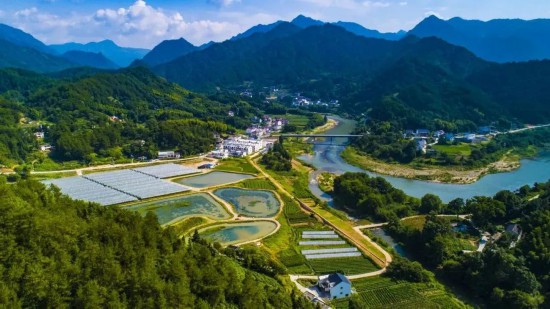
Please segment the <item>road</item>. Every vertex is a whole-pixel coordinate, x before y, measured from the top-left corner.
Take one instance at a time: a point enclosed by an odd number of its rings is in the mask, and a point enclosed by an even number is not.
[[[361,230],[353,228],[354,230],[384,255],[385,259],[384,263],[385,267],[377,271],[347,276],[350,280],[371,277],[381,275],[386,271],[386,267],[392,262],[392,258],[390,254],[375,242],[371,240],[368,236],[364,235]],[[365,245],[359,242],[353,237],[352,237],[325,218],[320,215],[312,209],[304,209],[308,212],[312,212],[313,213],[327,223],[341,235],[358,248],[365,252],[371,253],[367,255],[376,257],[376,255],[369,250]],[[275,179],[268,174],[260,165],[256,163],[254,159],[257,155],[250,157],[247,160],[264,176],[268,179],[284,194],[298,201],[295,197],[291,194]],[[310,290],[300,285],[297,281],[299,279],[308,279],[317,280],[318,276],[306,275],[290,275],[290,278],[302,292],[308,291],[311,292]],[[301,203],[298,203],[303,207],[305,206]]]
[[[80,168],[74,169],[61,170],[41,171],[31,171],[32,174],[41,174],[64,173],[75,173],[78,175],[82,175],[86,171],[100,170],[107,169],[115,169],[128,167],[132,167],[146,165],[150,165],[166,163],[184,162],[199,159],[206,159],[206,154],[201,156],[191,157],[190,158],[178,159],[153,161],[129,163],[113,164],[109,164],[94,166]],[[210,160],[215,160],[214,158]]]
[[[359,230],[377,228],[384,226],[388,224],[388,222],[385,222],[381,223],[369,224],[367,225],[355,226],[354,229]],[[424,216],[425,215],[414,215],[416,216],[411,216],[402,218],[399,220],[403,221],[404,220],[416,218]],[[459,215],[458,217],[462,219],[464,219],[471,215],[472,214],[465,214],[463,215]],[[456,215],[437,215],[437,217],[456,217]]]

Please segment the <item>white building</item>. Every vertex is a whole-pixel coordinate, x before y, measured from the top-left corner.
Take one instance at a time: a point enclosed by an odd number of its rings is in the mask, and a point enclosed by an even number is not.
[[[344,275],[339,273],[334,273],[329,275],[319,276],[318,279],[318,287],[321,292],[327,293],[330,295],[330,299],[334,299],[347,297],[351,295],[351,283],[348,278]]]
[[[222,150],[226,151],[232,156],[245,156],[250,155],[261,150],[265,147],[265,142],[262,140],[245,139],[238,137],[234,138],[231,138],[224,141]]]
[[[158,159],[177,159],[181,157],[181,155],[180,154],[173,151],[159,151],[158,154]]]
[[[218,159],[225,159],[229,157],[229,151],[224,149],[219,149],[212,151],[210,154],[211,157]]]

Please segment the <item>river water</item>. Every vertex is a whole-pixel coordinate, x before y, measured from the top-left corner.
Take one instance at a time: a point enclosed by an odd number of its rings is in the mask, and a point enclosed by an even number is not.
[[[325,142],[319,142],[314,145],[314,153],[310,155],[301,155],[300,159],[315,166],[318,170],[310,174],[310,189],[315,195],[331,204],[332,200],[330,196],[320,190],[316,181],[316,176],[323,171],[339,174],[347,172],[363,172],[373,176],[383,177],[395,187],[402,190],[408,195],[420,198],[426,194],[431,193],[439,196],[443,202],[448,202],[453,199],[459,197],[466,199],[476,196],[492,196],[500,190],[516,190],[524,185],[532,185],[537,182],[546,182],[550,180],[550,153],[544,153],[534,159],[521,159],[521,167],[511,172],[486,175],[476,182],[471,184],[447,184],[401,178],[372,173],[346,163],[340,156],[345,146],[331,145]],[[337,126],[327,131],[326,134],[347,134],[353,131],[356,124],[354,121],[333,116],[332,118],[340,122]],[[335,141],[336,145],[343,141]]]

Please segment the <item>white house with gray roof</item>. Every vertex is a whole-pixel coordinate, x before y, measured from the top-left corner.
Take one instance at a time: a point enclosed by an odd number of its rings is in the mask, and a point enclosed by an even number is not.
[[[330,299],[335,299],[347,297],[351,295],[351,283],[348,278],[344,275],[339,273],[334,273],[326,275],[319,276],[318,281],[318,286],[319,290],[323,293],[327,293],[330,295]]]

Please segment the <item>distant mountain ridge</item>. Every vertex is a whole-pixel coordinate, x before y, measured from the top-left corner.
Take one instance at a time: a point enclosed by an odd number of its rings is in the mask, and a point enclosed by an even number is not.
[[[550,33],[550,19],[523,20],[517,19],[497,19],[488,21],[470,20],[459,18],[454,18],[447,20],[440,19],[435,16],[431,16],[425,19],[408,33],[421,37],[436,36],[452,44],[462,46],[470,50],[480,57],[489,61],[502,62],[527,61],[532,60],[550,59],[550,41],[547,37]]]
[[[406,31],[400,31],[396,33],[382,33],[376,30],[367,29],[358,23],[338,21],[339,22],[329,23],[343,28],[350,32],[360,36],[376,38],[381,38],[391,40],[397,40],[402,38],[406,35]],[[265,25],[261,24],[253,27],[231,38],[230,40],[236,40],[245,38],[256,33],[264,33],[270,31],[286,21],[279,21]],[[299,15],[291,21],[289,22],[301,28],[307,28],[313,26],[319,26],[327,23],[322,21],[313,19],[303,15]]]
[[[150,51],[146,49],[122,47],[119,46],[111,40],[105,40],[98,42],[92,42],[85,44],[75,43],[71,43],[52,45],[48,46],[60,54],[70,51],[82,51],[96,53],[100,53],[120,67],[127,67],[134,61],[142,58]]]
[[[146,64],[149,66],[153,66],[168,62],[192,52],[201,49],[195,46],[184,39],[181,38],[176,40],[165,40],[155,47],[141,59],[141,62]]]
[[[21,30],[4,24],[0,24],[0,39],[1,39],[17,46],[32,48],[38,51],[45,53],[53,53],[53,50],[52,50],[42,42],[35,38],[31,35]]]
[[[61,57],[81,66],[85,66],[102,69],[115,69],[120,68],[115,63],[108,59],[101,53],[96,53],[72,50],[64,53]]]
[[[77,66],[78,65],[66,59],[46,53],[40,51],[31,47],[27,47],[13,44],[13,43],[0,39],[0,68],[15,68],[28,70],[42,73],[59,71],[62,70]]]

